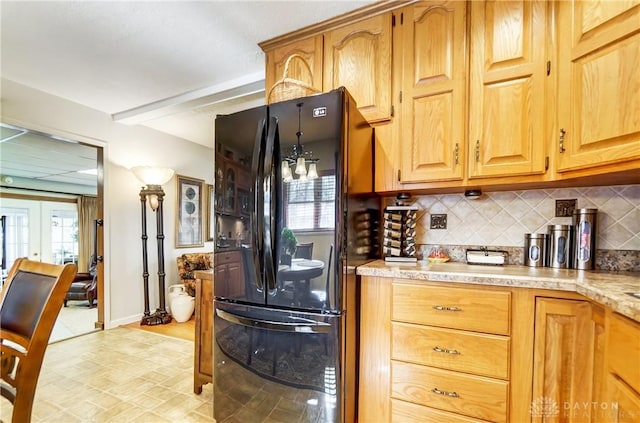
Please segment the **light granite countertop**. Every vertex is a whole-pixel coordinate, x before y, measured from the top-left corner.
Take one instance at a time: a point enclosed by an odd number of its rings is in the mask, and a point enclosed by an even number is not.
[[[504,266],[470,265],[458,262],[431,264],[425,261],[414,263],[388,263],[380,259],[358,267],[357,274],[367,276],[391,277],[430,281],[545,289],[569,291],[576,292],[586,297],[611,308],[615,311],[639,322],[640,322],[640,299],[627,294],[627,292],[640,292],[640,274],[627,272],[582,271],[573,269],[535,268],[526,266],[508,265]]]

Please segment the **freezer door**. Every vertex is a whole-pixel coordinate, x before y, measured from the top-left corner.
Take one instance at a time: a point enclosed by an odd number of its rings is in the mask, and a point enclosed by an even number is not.
[[[214,417],[218,422],[233,421],[265,421],[269,415],[287,415],[289,421],[308,422],[337,422],[342,420],[343,394],[340,370],[341,354],[340,337],[342,317],[269,309],[214,301]]]

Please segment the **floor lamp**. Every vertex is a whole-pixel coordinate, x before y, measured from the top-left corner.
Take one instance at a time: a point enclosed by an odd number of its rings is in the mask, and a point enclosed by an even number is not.
[[[171,179],[174,173],[173,169],[140,166],[132,168],[133,173],[144,185],[140,191],[142,231],[143,279],[145,311],[141,321],[141,325],[151,325],[166,324],[172,321],[171,315],[166,311],[165,300],[164,248],[163,217],[163,202],[164,192],[161,186]],[[159,306],[153,314],[150,312],[149,295],[149,275],[148,268],[146,207],[147,201],[152,211],[156,213],[157,234],[158,273],[159,295]]]

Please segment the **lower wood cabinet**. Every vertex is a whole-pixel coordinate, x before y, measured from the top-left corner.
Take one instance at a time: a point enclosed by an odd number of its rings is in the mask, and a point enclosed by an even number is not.
[[[536,301],[532,406],[532,421],[545,421],[550,418],[557,418],[561,421],[589,421],[596,410],[592,405],[602,403],[604,346],[604,310],[588,301],[538,297]]]
[[[219,295],[237,297],[244,295],[244,270],[242,264],[242,257],[240,251],[226,251],[224,252],[215,253],[215,259],[214,276],[217,283]]]
[[[615,422],[618,423],[635,423],[640,422],[640,395],[619,378],[613,374],[609,374],[607,378],[608,403],[606,403],[606,408],[599,413],[604,415],[599,421]]]
[[[358,422],[615,422],[640,422],[640,324],[574,292],[541,289],[504,287],[363,276],[361,282],[360,364]]]
[[[607,320],[607,377],[605,405],[608,407],[600,413],[603,415],[602,421],[615,422],[640,422],[640,323],[631,320],[615,313],[610,313]]]
[[[213,282],[211,272],[203,272],[196,273],[195,327],[194,358],[194,393],[201,394],[203,384],[212,383],[213,367],[213,352],[212,348],[213,332]]]
[[[361,285],[361,352],[359,408],[358,422],[405,421],[463,421],[468,422],[487,421],[508,422],[511,309],[511,295],[509,291],[492,288],[452,287],[412,280],[363,277]]]

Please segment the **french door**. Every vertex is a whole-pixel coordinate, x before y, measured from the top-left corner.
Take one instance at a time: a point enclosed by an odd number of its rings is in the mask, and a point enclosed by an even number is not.
[[[75,203],[2,198],[0,205],[0,215],[5,216],[5,245],[6,269],[10,269],[16,258],[27,257],[32,260],[60,264],[72,262],[77,264],[78,250],[78,220],[77,207]]]

